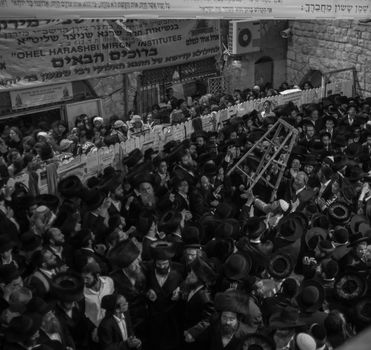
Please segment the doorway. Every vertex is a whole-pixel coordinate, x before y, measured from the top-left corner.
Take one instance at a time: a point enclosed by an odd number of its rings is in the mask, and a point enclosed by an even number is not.
[[[264,56],[255,62],[255,84],[262,86],[263,86],[268,83],[272,84],[273,86],[273,70],[274,66],[272,58],[267,56]]]

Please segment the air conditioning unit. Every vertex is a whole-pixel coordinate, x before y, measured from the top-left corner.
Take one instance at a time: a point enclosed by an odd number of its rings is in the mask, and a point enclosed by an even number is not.
[[[240,55],[248,53],[256,52],[260,52],[260,22],[252,21],[230,21],[229,24],[228,51],[233,55]]]

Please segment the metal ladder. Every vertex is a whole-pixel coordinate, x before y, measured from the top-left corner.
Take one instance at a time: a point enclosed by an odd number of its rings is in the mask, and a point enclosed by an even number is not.
[[[299,133],[297,129],[282,119],[279,119],[239,160],[228,172],[227,175],[231,174],[237,170],[246,176],[248,180],[247,187],[250,192],[258,182],[260,180],[264,181],[271,189],[272,187],[271,201],[275,200],[277,190],[281,182],[290,155],[296,139]],[[253,155],[253,151],[260,146],[261,146],[264,141],[268,141],[269,145],[266,150],[253,176],[248,175],[240,166],[246,160]],[[273,164],[277,165],[279,169],[279,173],[275,184],[271,183],[266,176],[266,172]],[[279,143],[278,137],[282,131],[286,132],[283,142]]]

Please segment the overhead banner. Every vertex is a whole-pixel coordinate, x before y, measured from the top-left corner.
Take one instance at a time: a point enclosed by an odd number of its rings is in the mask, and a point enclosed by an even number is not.
[[[202,59],[218,55],[220,51],[219,40],[219,26],[216,20],[146,20],[142,21],[134,20],[127,21],[121,20],[63,20],[55,21],[51,20],[33,21],[14,20],[0,22],[0,90],[29,87],[41,84],[51,84],[121,73],[146,70]]]
[[[56,18],[100,18],[104,17],[115,18],[121,17],[130,18],[193,18],[204,16],[218,18],[233,18],[240,19],[251,18],[255,19],[272,18],[312,19],[317,18],[365,18],[370,17],[370,5],[369,0],[252,0],[148,0],[134,0],[130,1],[118,0],[0,0],[0,18],[27,18],[47,19]]]
[[[69,100],[73,98],[73,92],[71,83],[65,83],[63,84],[54,85],[48,86],[42,86],[29,89],[13,91],[10,92],[10,96],[13,110],[27,108],[47,104],[49,103],[62,102]]]

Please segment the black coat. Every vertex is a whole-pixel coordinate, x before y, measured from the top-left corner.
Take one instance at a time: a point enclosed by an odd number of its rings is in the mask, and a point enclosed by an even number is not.
[[[156,278],[154,267],[154,265],[150,266],[147,273],[147,285],[148,289],[152,289],[157,295],[157,299],[153,302],[149,302],[149,314],[150,336],[150,343],[154,349],[162,350],[179,349],[182,337],[180,323],[180,302],[171,300],[174,290],[179,287],[183,279],[180,267],[176,264],[171,264],[171,268],[166,281],[162,287],[159,284]]]
[[[209,344],[208,339],[201,340],[197,340],[198,335],[204,332],[206,328],[210,326],[210,318],[214,311],[213,301],[212,300],[210,294],[204,286],[200,290],[195,293],[189,300],[186,300],[184,308],[184,312],[183,329],[191,334],[196,341],[190,344],[185,344],[185,349],[194,350],[202,350],[207,348]]]
[[[142,326],[147,320],[148,316],[148,300],[146,297],[146,288],[145,281],[141,284],[135,284],[134,287],[128,278],[121,269],[117,269],[110,275],[114,282],[115,290],[118,294],[125,296],[125,297],[129,304],[129,311],[133,327],[137,334],[137,328]]]
[[[87,317],[85,316],[84,303],[80,303],[72,309],[72,317],[69,317],[64,310],[57,305],[55,310],[55,314],[59,321],[62,327],[65,331],[73,340],[75,344],[77,349],[88,349],[91,337],[91,334],[95,327]]]
[[[99,345],[101,350],[125,350],[130,349],[126,341],[123,341],[122,335],[119,327],[113,315],[107,315],[101,322],[98,328]],[[134,336],[133,328],[132,327],[130,317],[128,313],[124,313],[128,337]]]

